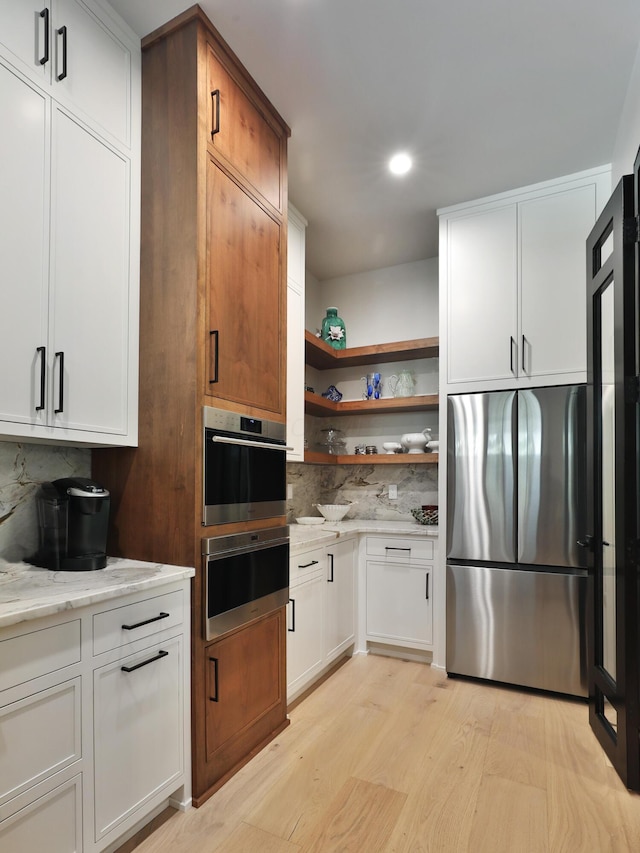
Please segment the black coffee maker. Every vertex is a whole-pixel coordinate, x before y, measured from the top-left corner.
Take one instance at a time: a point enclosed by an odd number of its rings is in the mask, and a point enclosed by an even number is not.
[[[37,497],[37,504],[39,523],[39,552],[31,561],[37,565],[60,571],[89,571],[105,568],[107,560],[106,548],[110,503],[109,492],[97,483],[87,478],[69,477],[42,484]]]

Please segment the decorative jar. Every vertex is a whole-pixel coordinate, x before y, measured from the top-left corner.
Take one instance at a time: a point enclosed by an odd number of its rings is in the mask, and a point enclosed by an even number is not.
[[[346,348],[346,330],[344,321],[338,315],[338,311],[337,307],[328,307],[326,310],[326,315],[322,322],[321,338],[335,349],[342,349]]]

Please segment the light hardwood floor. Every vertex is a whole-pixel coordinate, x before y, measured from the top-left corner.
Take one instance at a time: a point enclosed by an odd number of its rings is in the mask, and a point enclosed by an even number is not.
[[[449,678],[426,665],[372,655],[354,657],[290,713],[291,725],[199,809],[174,814],[136,849],[136,853],[317,853],[340,850],[355,853],[434,853],[635,853],[640,850],[640,797],[629,793],[620,782],[589,729],[586,703]]]

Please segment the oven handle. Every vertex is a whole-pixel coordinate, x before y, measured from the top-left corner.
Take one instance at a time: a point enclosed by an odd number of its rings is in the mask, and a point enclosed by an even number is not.
[[[288,446],[278,445],[266,442],[262,442],[242,439],[231,438],[224,436],[212,435],[212,442],[231,444],[256,448],[262,448],[271,450],[292,451],[294,448]]]

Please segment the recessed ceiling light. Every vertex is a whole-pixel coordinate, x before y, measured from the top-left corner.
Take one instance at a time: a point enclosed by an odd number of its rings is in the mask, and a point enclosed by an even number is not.
[[[410,156],[405,153],[398,153],[391,158],[389,162],[389,168],[392,173],[396,175],[402,175],[407,173],[412,167],[412,161]]]

